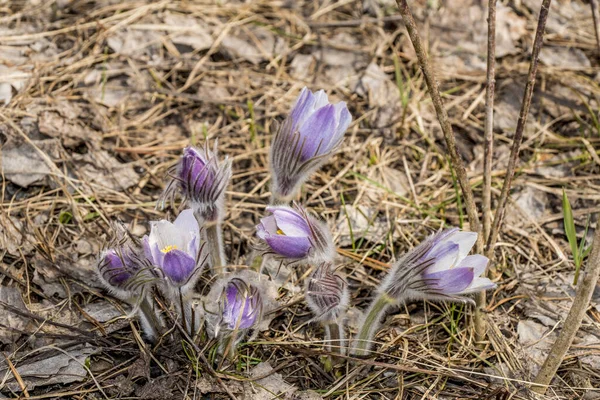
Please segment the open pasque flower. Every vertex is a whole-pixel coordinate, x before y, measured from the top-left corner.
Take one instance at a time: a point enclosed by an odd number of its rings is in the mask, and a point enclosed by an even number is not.
[[[488,259],[482,255],[467,255],[477,240],[477,233],[460,231],[456,228],[442,231],[432,236],[398,260],[393,267],[380,289],[391,297],[404,299],[411,298],[415,299],[472,301],[462,295],[492,288],[496,285],[487,278],[481,276],[486,270]]]
[[[217,155],[217,142],[211,152],[206,142],[203,148],[198,148],[191,146],[186,147],[180,160],[171,173],[172,179],[167,186],[161,200],[163,206],[167,199],[173,197],[178,190],[189,203],[191,207],[204,221],[217,221],[223,217],[224,196],[226,188],[231,176],[231,164],[229,160],[219,161]]]
[[[273,139],[270,152],[270,164],[272,176],[272,190],[274,203],[287,203],[310,174],[326,162],[331,154],[338,148],[352,119],[345,102],[334,104],[330,103],[326,94],[323,90],[313,93],[305,87],[301,92],[289,116],[283,123]]]
[[[179,289],[184,293],[193,287],[197,281],[205,264],[207,257],[204,253],[198,224],[191,209],[187,209],[181,212],[174,223],[164,220],[152,222],[150,235],[144,236],[143,241],[146,255],[159,270],[169,286]]]
[[[325,224],[308,214],[306,210],[296,204],[294,207],[280,206],[271,206],[265,209],[273,214],[263,218],[257,228],[257,236],[267,244],[269,252],[289,261],[296,261],[303,260],[313,263],[332,260],[335,254],[335,250],[330,233]]]
[[[473,303],[465,294],[493,288],[495,284],[485,277],[481,277],[486,268],[488,259],[481,255],[467,255],[477,240],[477,233],[469,232],[462,232],[455,228],[442,231],[430,237],[399,259],[392,267],[389,273],[378,289],[378,294],[371,304],[360,324],[360,329],[353,346],[353,354],[360,356],[367,355],[382,317],[390,306],[398,304],[410,299],[417,299],[468,302]]]

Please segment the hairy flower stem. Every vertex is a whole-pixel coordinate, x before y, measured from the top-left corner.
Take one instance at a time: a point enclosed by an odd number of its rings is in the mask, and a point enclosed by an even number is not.
[[[207,245],[208,245],[211,257],[211,266],[214,272],[221,270],[223,270],[218,272],[226,272],[225,270],[226,260],[222,235],[221,223],[217,221],[207,223],[206,227]]]
[[[160,317],[157,313],[150,300],[146,295],[141,301],[139,305],[139,310],[140,320],[144,329],[146,335],[153,343],[159,337],[163,334],[163,330],[164,326]]]
[[[396,301],[384,292],[382,292],[374,299],[370,306],[360,330],[354,342],[352,350],[352,354],[356,356],[368,356],[370,346],[379,326],[380,320],[387,310],[387,309]]]
[[[344,345],[345,341],[343,327],[344,326],[340,323],[333,322],[323,323],[324,327],[326,336],[326,342],[328,347],[328,351],[342,355],[344,355],[345,351]],[[332,365],[336,365],[340,363],[342,359],[338,357],[331,357]]]

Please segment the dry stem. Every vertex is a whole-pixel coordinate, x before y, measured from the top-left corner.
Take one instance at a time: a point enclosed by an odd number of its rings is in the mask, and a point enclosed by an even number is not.
[[[495,59],[496,37],[496,0],[489,0],[488,9],[488,27],[486,91],[485,116],[484,139],[484,166],[483,177],[482,210],[483,226],[482,231],[483,241],[487,241],[490,232],[491,220],[491,193],[493,146],[493,120],[494,114],[493,109],[494,103],[495,81]],[[485,307],[486,303],[486,294],[484,290],[476,294],[475,299],[476,305],[474,315],[474,327],[477,341],[482,341],[485,337],[485,322],[482,311]],[[484,250],[479,247],[478,251]]]
[[[556,341],[551,348],[550,352],[547,357],[534,382],[539,385],[544,386],[535,386],[531,389],[538,393],[545,393],[547,387],[550,383],[561,363],[567,351],[572,343],[585,315],[596,285],[600,276],[600,217],[598,217],[593,244],[593,249],[588,262],[588,267],[586,271],[585,278],[581,281],[571,308],[558,337]]]
[[[475,232],[480,232],[480,227],[478,213],[472,190],[470,186],[462,159],[457,151],[453,130],[446,110],[443,104],[439,89],[439,85],[436,79],[433,71],[429,63],[426,51],[421,41],[416,24],[406,0],[397,0],[397,4],[414,48],[422,71],[427,84],[429,94],[436,111],[437,117],[444,135],[450,156],[452,165],[456,173],[459,184],[461,187],[469,220],[470,229]],[[482,241],[480,234],[478,240],[478,246]]]
[[[507,201],[517,163],[525,126],[527,119],[531,103],[538,65],[539,55],[543,41],[543,35],[550,6],[552,0],[543,0],[538,21],[532,53],[532,58],[529,70],[520,113],[514,137],[505,179],[503,185],[491,231],[487,241],[486,256],[491,259],[493,254],[493,249],[495,245],[502,222]]]

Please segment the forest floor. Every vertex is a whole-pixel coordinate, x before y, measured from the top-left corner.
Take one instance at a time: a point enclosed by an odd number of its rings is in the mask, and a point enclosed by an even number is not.
[[[294,1],[118,1],[108,0],[0,1],[0,126],[2,193],[0,225],[0,396],[39,399],[169,399],[277,399],[532,399],[528,387],[560,329],[575,292],[573,259],[563,225],[562,190],[572,203],[578,235],[590,243],[600,208],[600,58],[589,1],[554,1],[550,11],[530,116],[527,122],[519,166],[491,274],[498,287],[487,295],[488,337],[482,345],[475,342],[469,306],[412,301],[385,317],[372,358],[348,361],[330,371],[323,362],[323,332],[303,301],[304,270],[284,267],[275,278],[281,284],[279,308],[268,330],[241,347],[234,362],[208,366],[174,332],[153,347],[142,340],[137,322],[126,317],[127,307],[103,290],[95,274],[96,258],[110,236],[111,221],[122,220],[137,237],[148,232],[149,222],[173,215],[155,208],[169,170],[187,144],[218,140],[219,151],[232,159],[234,174],[228,193],[224,236],[231,264],[244,265],[252,251],[255,228],[269,199],[268,151],[276,121],[282,121],[302,87],[325,90],[334,101],[346,101],[354,118],[340,152],[304,186],[300,201],[328,222],[338,246],[338,263],[352,290],[347,332],[356,332],[356,323],[391,261],[444,225],[468,227],[459,190],[450,169],[444,141],[413,49],[393,0]],[[478,204],[482,188],[487,9],[476,0],[410,1],[442,87],[443,96]],[[523,94],[540,1],[498,2],[497,63],[493,197],[499,196]],[[600,291],[599,287],[577,337],[547,393],[547,398],[600,398]],[[211,349],[202,337],[197,344],[208,358]]]

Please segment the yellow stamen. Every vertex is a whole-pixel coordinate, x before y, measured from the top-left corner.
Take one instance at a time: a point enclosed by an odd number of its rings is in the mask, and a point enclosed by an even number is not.
[[[161,252],[166,253],[167,253],[173,250],[177,250],[177,246],[175,245],[169,245],[167,246],[161,250]]]
[[[285,234],[281,229],[277,229],[276,233],[280,235],[285,235]]]

